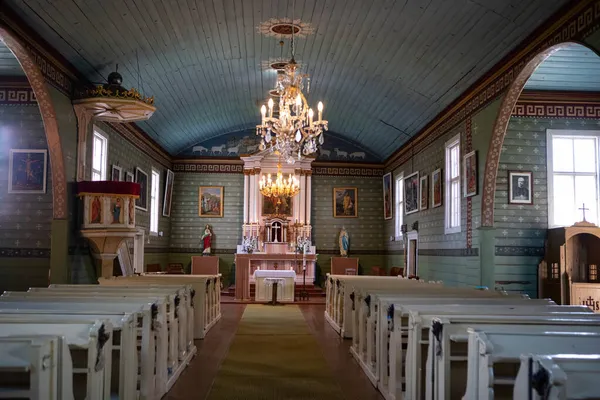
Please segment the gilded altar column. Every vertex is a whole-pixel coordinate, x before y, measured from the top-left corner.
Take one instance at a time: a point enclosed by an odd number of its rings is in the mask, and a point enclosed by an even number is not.
[[[306,180],[305,171],[301,171],[300,174],[300,194],[299,192],[300,200],[300,223],[305,225],[306,221],[306,215],[305,211],[306,207]]]
[[[255,191],[254,170],[250,170],[248,180],[249,178],[249,182],[248,205],[248,221],[250,224],[253,223],[253,214],[254,204],[256,196]]]
[[[249,199],[249,170],[245,169],[244,170],[244,197],[243,214],[243,218],[244,224],[248,224],[249,210],[249,203],[248,205]]]
[[[253,222],[256,223],[258,222],[260,199],[261,195],[259,189],[260,174],[261,170],[260,168],[254,168],[254,174],[252,178],[254,182],[254,193],[251,195],[254,197],[253,218]]]
[[[309,225],[311,224],[311,194],[312,170],[307,170],[309,171],[305,171],[306,179],[306,224]]]

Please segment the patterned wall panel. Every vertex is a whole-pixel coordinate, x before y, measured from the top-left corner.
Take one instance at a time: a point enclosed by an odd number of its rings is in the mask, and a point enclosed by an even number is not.
[[[0,205],[0,249],[30,249],[45,250],[41,252],[36,251],[34,256],[39,257],[49,258],[51,220],[52,222],[52,184],[49,160],[47,167],[47,189],[45,194],[8,194],[9,149],[47,149],[47,144],[40,112],[37,105],[0,106]],[[5,256],[19,256],[20,252],[14,252]]]
[[[228,174],[190,173],[176,172],[175,177],[173,196],[173,206],[171,220],[171,252],[175,253],[180,252],[201,253],[202,249],[201,238],[205,224],[211,224],[214,235],[212,245],[212,249],[217,255],[224,252],[233,253],[241,239],[243,216],[243,196],[244,178],[243,174]],[[224,186],[224,216],[220,218],[201,218],[198,214],[198,198],[200,186]]]
[[[522,288],[535,295],[537,280],[537,266],[544,253],[544,245],[548,223],[547,160],[546,135],[547,129],[599,130],[600,121],[577,119],[564,119],[511,117],[501,153],[495,198],[495,219],[494,224],[497,230],[496,253],[496,279],[505,289]],[[522,205],[508,204],[508,171],[531,171],[533,175],[533,205]]]

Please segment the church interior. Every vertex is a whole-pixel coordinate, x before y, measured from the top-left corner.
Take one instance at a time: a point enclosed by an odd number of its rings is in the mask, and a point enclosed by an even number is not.
[[[104,0],[0,1],[0,259],[0,398],[43,400],[266,399],[600,399],[600,361],[600,0],[276,0]]]

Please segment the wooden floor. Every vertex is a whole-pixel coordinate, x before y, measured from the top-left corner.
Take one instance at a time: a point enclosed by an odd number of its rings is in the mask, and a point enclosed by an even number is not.
[[[204,340],[195,342],[199,351],[190,365],[184,372],[176,384],[164,399],[169,400],[203,400],[207,397],[220,365],[225,358],[245,308],[245,304],[222,304],[222,318],[219,323],[214,326]],[[379,400],[383,398],[369,382],[358,365],[353,359],[349,352],[350,340],[342,341],[324,320],[324,305],[299,305],[312,333],[320,344],[327,362],[348,400]]]

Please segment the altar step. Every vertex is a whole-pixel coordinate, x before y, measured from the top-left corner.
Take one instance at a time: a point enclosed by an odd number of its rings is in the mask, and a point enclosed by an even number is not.
[[[312,285],[305,285],[307,286],[299,285],[295,285],[295,295],[297,296],[301,291],[306,290],[311,298],[321,297],[325,298],[326,294],[324,290],[318,286]],[[235,286],[233,285],[229,287],[229,288],[222,292],[222,296],[227,296],[234,297],[235,293]],[[250,284],[250,294],[253,299],[255,295],[255,284]]]

